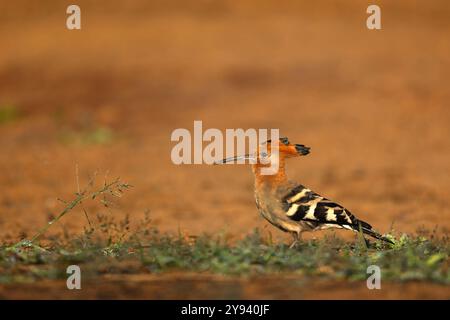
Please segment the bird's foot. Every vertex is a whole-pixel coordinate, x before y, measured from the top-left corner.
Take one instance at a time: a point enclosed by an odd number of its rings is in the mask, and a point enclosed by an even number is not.
[[[299,242],[298,240],[294,240],[289,247],[289,249],[291,249],[295,247]]]
[[[298,243],[299,245],[300,239],[300,234],[296,233],[292,233],[294,240],[289,247],[289,249],[290,249],[294,248]]]

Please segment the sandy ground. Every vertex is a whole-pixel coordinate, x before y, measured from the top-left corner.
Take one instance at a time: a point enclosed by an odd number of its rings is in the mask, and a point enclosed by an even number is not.
[[[315,279],[307,279],[290,276],[262,277],[238,279],[234,278],[208,275],[204,276],[189,274],[168,274],[160,275],[143,275],[109,276],[97,279],[93,282],[87,282],[83,284],[81,290],[68,290],[65,281],[43,281],[33,284],[12,285],[0,286],[0,299],[161,299],[212,299],[225,300],[248,299],[283,299],[287,300],[298,299],[450,299],[450,291],[444,285],[431,284],[425,285],[413,282],[400,284],[387,283],[378,290],[368,290],[365,282],[355,282],[350,285],[346,282]],[[35,292],[46,292],[46,295],[36,296]]]
[[[293,142],[306,144],[312,148],[310,156],[288,162],[288,172],[292,178],[320,193],[345,205],[358,217],[369,222],[384,233],[393,225],[400,232],[414,232],[421,226],[447,231],[450,226],[450,178],[450,123],[448,77],[450,69],[450,7],[446,1],[395,1],[381,1],[383,30],[370,32],[365,26],[366,5],[357,1],[315,1],[313,5],[305,1],[239,1],[133,1],[130,5],[114,1],[102,6],[79,0],[82,11],[82,31],[68,31],[65,27],[65,4],[50,0],[34,4],[18,1],[0,5],[0,106],[13,105],[19,109],[19,119],[0,125],[0,239],[10,242],[30,234],[62,208],[57,197],[68,199],[76,190],[75,167],[79,167],[81,184],[96,170],[111,177],[119,176],[135,186],[114,211],[116,215],[128,214],[136,222],[148,208],[157,227],[173,233],[179,229],[194,234],[224,231],[238,238],[257,227],[272,231],[283,240],[283,236],[269,226],[258,216],[254,205],[251,172],[247,166],[174,165],[170,160],[171,132],[178,128],[193,129],[193,120],[202,120],[205,128],[277,128]],[[100,127],[109,127],[114,136],[107,144],[72,143],[65,140],[67,132],[78,134]],[[82,214],[73,214],[62,221],[61,225],[72,232],[78,232],[86,223]],[[421,289],[412,292],[404,297],[420,297]],[[15,297],[16,291],[3,291],[2,296]],[[359,297],[346,290],[346,297]],[[395,298],[406,291],[401,287]],[[62,233],[61,226],[51,232]]]

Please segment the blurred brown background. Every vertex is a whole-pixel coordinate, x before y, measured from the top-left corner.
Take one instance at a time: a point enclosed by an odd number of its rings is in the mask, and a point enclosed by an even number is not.
[[[67,1],[17,1],[0,3],[0,239],[11,240],[30,234],[61,209],[57,197],[68,198],[76,191],[75,167],[78,163],[82,184],[95,169],[112,177],[119,176],[136,187],[121,202],[117,214],[128,214],[136,222],[148,208],[155,224],[163,230],[175,231],[179,228],[190,233],[225,231],[238,237],[259,226],[280,236],[259,217],[254,206],[251,171],[247,166],[174,166],[170,159],[170,133],[177,128],[192,129],[194,120],[202,120],[205,128],[277,128],[292,141],[313,147],[310,156],[289,162],[290,176],[320,193],[341,203],[382,232],[388,231],[391,225],[400,232],[412,232],[421,226],[449,228],[450,162],[450,92],[449,88],[450,54],[450,6],[447,1],[249,1],[184,1],[75,1],[81,7],[82,29],[74,32],[65,29]],[[379,4],[382,10],[382,31],[371,31],[365,27],[368,4]],[[75,232],[86,223],[83,214],[74,214],[63,219],[62,225]],[[57,226],[52,232],[62,232]]]

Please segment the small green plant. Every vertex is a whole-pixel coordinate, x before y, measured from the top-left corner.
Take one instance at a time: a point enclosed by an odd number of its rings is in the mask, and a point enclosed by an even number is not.
[[[19,117],[19,113],[18,109],[14,106],[10,105],[2,105],[4,106],[0,106],[0,125],[10,123],[16,121]]]
[[[110,128],[106,127],[98,127],[84,133],[84,134],[82,138],[82,142],[86,144],[105,144],[110,143],[114,138],[114,134],[113,132]]]
[[[109,202],[106,196],[121,197],[123,192],[129,189],[132,186],[123,182],[118,178],[111,182],[105,181],[101,187],[95,189],[95,183],[96,173],[83,190],[79,190],[75,193],[75,197],[70,201],[63,201],[65,205],[62,211],[58,214],[35,234],[31,239],[25,239],[18,242],[7,248],[10,250],[15,250],[19,248],[30,248],[44,250],[46,250],[36,245],[37,240],[53,225],[79,205],[84,201],[89,199],[94,200],[100,197],[100,201],[104,206],[108,206]],[[78,176],[78,167],[76,168],[77,174],[77,184],[79,187]],[[85,210],[84,212],[89,223],[89,219]]]
[[[87,128],[78,131],[66,129],[62,131],[60,135],[60,139],[63,143],[70,144],[96,145],[102,145],[111,143],[115,138],[114,132],[111,128],[107,127],[99,126],[101,127]]]

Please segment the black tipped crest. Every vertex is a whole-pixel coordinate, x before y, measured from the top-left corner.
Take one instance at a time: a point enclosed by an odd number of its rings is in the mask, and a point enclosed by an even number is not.
[[[308,155],[310,152],[310,148],[305,146],[301,144],[295,144],[296,151],[301,155]]]
[[[283,145],[289,145],[290,143],[287,137],[280,137],[279,140]],[[270,139],[265,142],[266,143],[270,143],[273,141]]]

